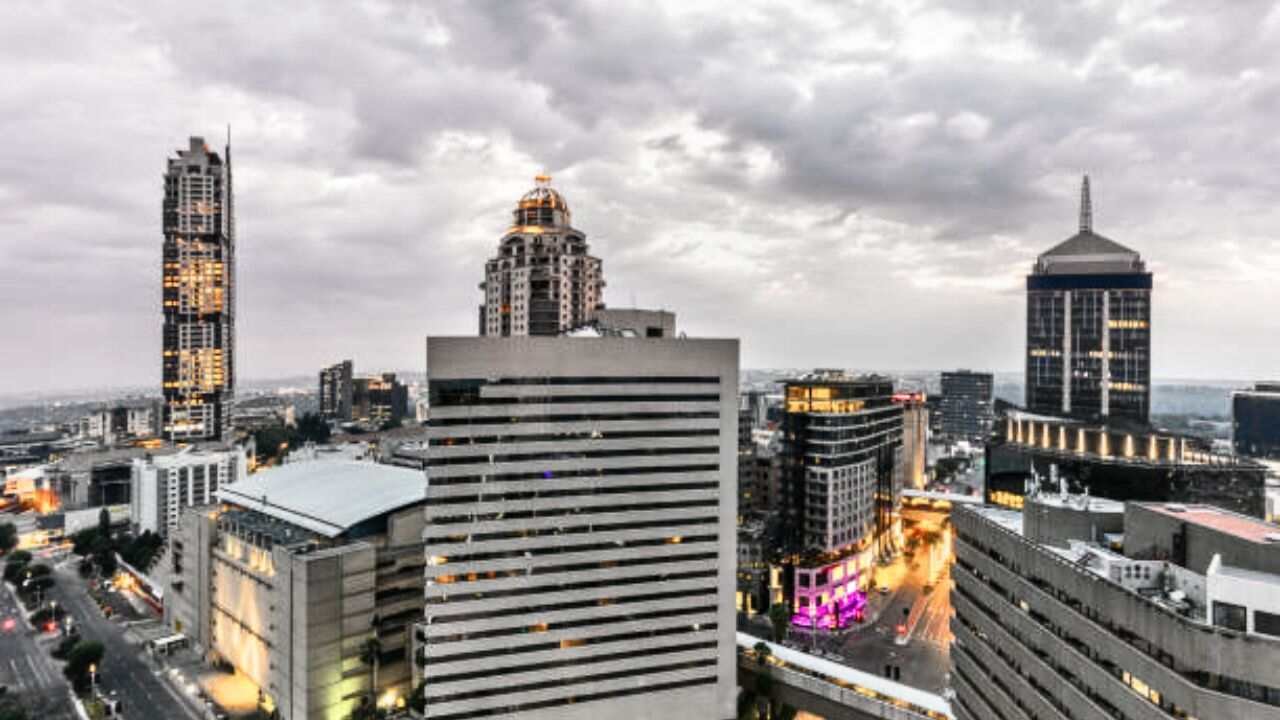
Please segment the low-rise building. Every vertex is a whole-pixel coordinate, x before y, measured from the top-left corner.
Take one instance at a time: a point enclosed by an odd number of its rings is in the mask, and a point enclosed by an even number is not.
[[[1121,503],[1082,496],[1030,494],[1021,511],[985,506],[958,506],[953,513],[956,561],[952,569],[954,709],[958,720],[1062,720],[1083,718],[1149,720],[1229,718],[1280,719],[1280,535],[1271,524],[1212,506],[1169,503]]]
[[[1259,518],[1266,517],[1266,469],[1262,464],[1239,456],[1214,453],[1199,439],[1153,430],[1123,429],[1117,425],[1099,425],[1075,419],[1038,415],[1012,409],[1005,414],[986,448],[985,487],[987,502],[1015,508],[1020,505],[1028,479],[1045,478],[1056,472],[1068,482],[1071,491],[1122,501],[1206,503]]]
[[[218,505],[188,510],[170,540],[170,586],[165,593],[165,621],[176,631],[187,635],[198,650],[214,660],[225,661],[256,685],[284,720],[328,720],[348,717],[358,705],[376,698],[381,707],[394,706],[410,693],[412,676],[408,655],[410,628],[422,615],[424,484],[422,472],[368,462],[298,462],[268,470],[217,490]]]

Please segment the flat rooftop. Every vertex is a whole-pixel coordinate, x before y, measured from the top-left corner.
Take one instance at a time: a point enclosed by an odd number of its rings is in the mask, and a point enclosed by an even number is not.
[[[423,471],[366,461],[344,461],[335,460],[291,463],[254,474],[242,481],[224,486],[217,491],[219,501],[271,516],[330,538],[340,535],[361,522],[425,501],[426,481]]]
[[[1164,503],[1139,503],[1139,505],[1155,512],[1187,522],[1207,527],[1232,536],[1253,542],[1265,544],[1273,544],[1269,536],[1276,538],[1277,547],[1280,548],[1280,526],[1211,506],[1194,504]]]

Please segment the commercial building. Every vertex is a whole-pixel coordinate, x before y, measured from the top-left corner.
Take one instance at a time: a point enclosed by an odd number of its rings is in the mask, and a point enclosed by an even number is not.
[[[513,213],[513,222],[500,241],[498,254],[486,263],[485,279],[480,286],[486,297],[479,309],[479,333],[483,336],[555,336],[566,330],[590,324],[602,305],[603,280],[600,259],[590,256],[585,234],[571,226],[571,212],[563,197],[551,187],[549,176],[541,175],[536,178],[536,186],[522,197]]]
[[[941,396],[939,400],[939,420],[941,434],[950,440],[966,440],[972,442],[984,442],[991,431],[994,420],[994,379],[992,374],[960,370],[941,373]]]
[[[296,410],[294,404],[287,396],[272,394],[261,394],[251,397],[238,396],[233,413],[233,424],[236,429],[249,432],[270,428],[292,427],[296,425]]]
[[[1233,443],[1235,453],[1255,457],[1280,459],[1280,383],[1257,383],[1253,389],[1237,391],[1232,395]]]
[[[841,628],[860,614],[874,559],[895,547],[900,530],[899,514],[905,467],[903,455],[904,408],[894,401],[893,383],[887,378],[876,376],[849,376],[839,371],[823,370],[786,382],[782,437],[783,493],[781,510],[785,549],[790,555],[790,597],[795,609],[794,623]]]
[[[1142,720],[1233,718],[1264,720],[1280,718],[1280,557],[1274,525],[1204,505],[1120,503],[1085,497],[1054,494],[1028,497],[1023,511],[964,505],[953,510],[956,561],[953,567],[952,684],[957,696],[951,706],[958,720],[1063,720],[1084,718]]]
[[[1041,416],[1009,410],[986,450],[985,501],[1009,507],[1019,507],[1028,481],[1034,477],[1047,478],[1055,472],[1067,480],[1072,491],[1122,501],[1164,501],[1206,503],[1254,517],[1266,517],[1266,468],[1260,464],[1237,456],[1214,453],[1196,439],[1153,431],[1130,431],[1056,417]]]
[[[419,672],[425,676],[427,718],[503,717],[568,720],[605,717],[717,720],[736,716],[735,575],[738,341],[601,337],[431,338],[427,342],[430,406],[426,533],[426,617],[417,632]]]
[[[217,490],[217,505],[187,510],[170,539],[170,584],[164,592],[165,623],[190,638],[194,647],[209,658],[228,663],[260,689],[266,706],[279,712],[284,720],[345,720],[360,704],[376,700],[381,707],[396,707],[411,692],[410,629],[422,615],[423,478],[421,472],[367,462],[298,462],[262,472]],[[376,662],[362,660],[371,649]]]
[[[395,373],[384,373],[380,375],[354,377],[351,411],[351,420],[367,423],[379,428],[389,423],[397,424],[408,415],[408,388],[398,381]]]
[[[130,480],[131,490],[129,498],[130,522],[136,533],[151,532],[167,537],[175,528],[182,513],[192,507],[201,507],[215,503],[215,494],[221,487],[244,480],[247,476],[247,458],[244,449],[239,447],[199,449],[188,447],[174,454],[150,455],[132,460]]]
[[[189,147],[170,159],[164,179],[162,293],[163,302],[162,363],[163,416],[161,426],[164,438],[185,441],[229,439],[234,390],[235,272],[235,231],[230,148],[227,144],[225,161],[209,149],[201,137],[190,137]]]
[[[326,420],[347,421],[352,420],[353,395],[354,391],[353,380],[353,364],[351,360],[346,360],[323,369],[319,372],[319,386],[318,399],[320,416]]]
[[[1151,312],[1152,277],[1138,253],[1094,232],[1088,179],[1086,175],[1082,189],[1079,232],[1038,257],[1027,282],[1026,404],[1029,411],[1049,415],[1065,415],[1088,420],[1123,419],[1146,425],[1150,412]]]

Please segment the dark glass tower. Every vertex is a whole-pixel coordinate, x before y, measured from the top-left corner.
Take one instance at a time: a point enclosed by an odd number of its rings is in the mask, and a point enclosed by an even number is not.
[[[170,159],[164,178],[162,296],[163,321],[162,386],[164,399],[162,436],[177,441],[221,440],[229,437],[234,383],[234,264],[235,236],[229,139],[225,162],[198,137],[189,138],[189,147]]]
[[[1088,176],[1083,180],[1079,232],[1040,256],[1027,280],[1026,406],[1033,412],[1095,420],[1123,419],[1146,425],[1150,406],[1150,333],[1152,277],[1138,253],[1093,232]]]

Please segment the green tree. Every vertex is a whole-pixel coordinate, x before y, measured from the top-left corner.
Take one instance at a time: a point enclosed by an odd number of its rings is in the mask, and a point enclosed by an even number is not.
[[[3,576],[5,581],[16,583],[23,576],[28,565],[31,561],[32,557],[30,553],[26,551],[15,551],[9,554],[5,567]]]
[[[101,663],[104,653],[104,646],[100,643],[87,641],[78,643],[68,654],[67,663],[63,670],[64,676],[69,680],[76,691],[82,693],[90,689],[90,668]]]
[[[782,642],[785,638],[788,624],[790,620],[790,608],[786,603],[780,602],[771,605],[768,611],[768,615],[772,626],[771,633],[773,642],[778,643]]]
[[[312,442],[318,444],[323,444],[329,442],[331,431],[327,422],[320,415],[313,413],[306,413],[297,423],[295,432],[297,440],[304,442]]]
[[[17,527],[12,523],[0,523],[0,555],[5,555],[16,548],[18,541]]]

